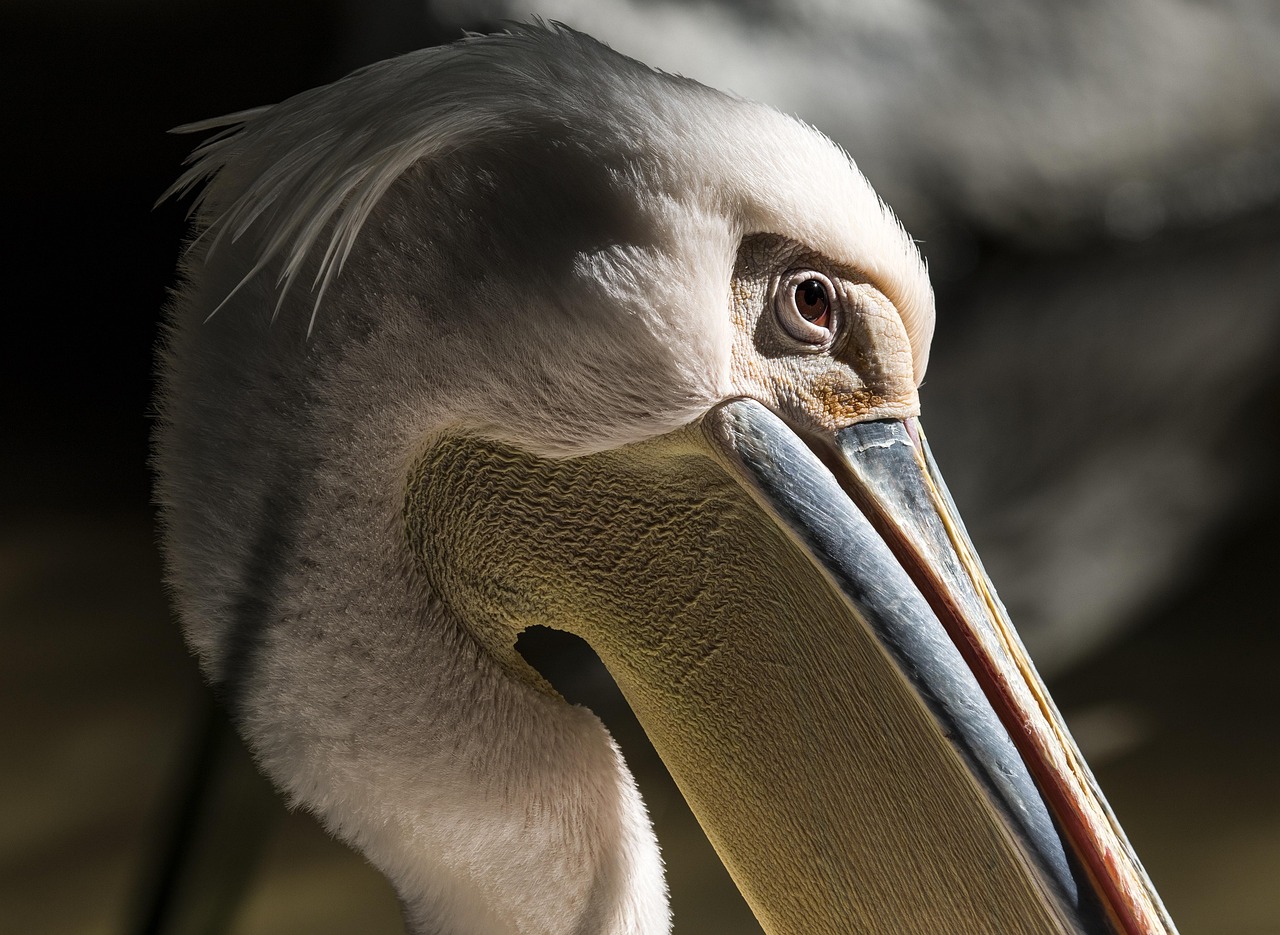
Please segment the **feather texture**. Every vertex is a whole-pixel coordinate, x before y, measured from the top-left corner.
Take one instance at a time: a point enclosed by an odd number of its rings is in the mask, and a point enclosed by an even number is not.
[[[217,132],[193,152],[186,170],[162,198],[201,189],[195,204],[215,248],[226,238],[238,241],[257,225],[258,257],[241,284],[280,258],[277,280],[282,296],[295,283],[313,250],[321,253],[313,278],[312,322],[334,277],[342,270],[366,221],[387,190],[413,165],[495,140],[517,148],[528,136],[549,136],[592,151],[620,172],[642,170],[654,188],[730,215],[742,233],[778,233],[793,237],[860,271],[895,302],[912,341],[918,380],[923,378],[934,318],[932,290],[916,246],[844,152],[812,128],[762,105],[743,101],[683,78],[658,72],[564,26],[515,25],[505,34],[470,37],[448,46],[427,49],[366,67],[333,84],[300,94],[275,106],[252,109],[179,127],[177,133]]]

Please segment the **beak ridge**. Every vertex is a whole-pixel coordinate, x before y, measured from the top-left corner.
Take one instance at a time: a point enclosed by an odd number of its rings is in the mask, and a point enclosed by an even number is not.
[[[977,558],[916,420],[859,423],[815,443],[822,461],[797,456],[798,438],[781,420],[753,400],[733,400],[713,410],[703,422],[729,466],[824,571],[929,710],[1019,848],[1067,932],[1156,935],[1176,931],[1052,703]],[[819,476],[824,462],[833,475]]]

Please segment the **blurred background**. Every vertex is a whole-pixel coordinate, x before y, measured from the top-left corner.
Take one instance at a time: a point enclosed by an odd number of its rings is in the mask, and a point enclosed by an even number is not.
[[[932,443],[977,545],[1077,737],[1184,935],[1280,934],[1280,618],[1274,589],[1280,563],[1277,432],[1280,418],[1280,8],[1273,0],[1037,0],[791,0],[468,2],[381,0],[1,0],[0,5],[0,205],[5,289],[0,354],[4,412],[0,464],[0,923],[4,932],[126,935],[156,930],[155,892],[174,893],[173,933],[399,933],[398,910],[388,885],[305,814],[285,811],[220,726],[177,633],[160,581],[146,460],[153,342],[183,235],[183,205],[152,206],[194,141],[164,134],[179,123],[282,99],[368,62],[533,14],[564,21],[656,66],[795,112],[843,144],[921,242],[938,289],[938,336],[922,399]],[[592,704],[617,733],[644,787],[665,853],[678,934],[759,931],[615,690],[577,645],[541,649],[568,696]],[[211,800],[193,809],[190,776],[213,777]],[[182,840],[205,845],[192,865],[173,859]]]

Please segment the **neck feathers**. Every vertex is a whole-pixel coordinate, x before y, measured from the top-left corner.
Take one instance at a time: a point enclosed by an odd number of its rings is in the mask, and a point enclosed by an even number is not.
[[[331,831],[358,848],[394,882],[414,931],[462,933],[583,932],[637,935],[667,931],[667,906],[657,848],[634,783],[606,730],[595,717],[508,675],[428,586],[406,543],[403,512],[408,471],[443,417],[428,387],[408,387],[401,368],[387,363],[394,337],[337,314],[308,341],[305,315],[285,313],[272,325],[266,285],[251,282],[214,318],[205,323],[210,297],[224,293],[220,264],[236,268],[233,244],[188,284],[173,308],[162,372],[162,420],[156,455],[170,577],[186,632],[209,678],[218,684],[263,768],[292,800],[313,810]]]

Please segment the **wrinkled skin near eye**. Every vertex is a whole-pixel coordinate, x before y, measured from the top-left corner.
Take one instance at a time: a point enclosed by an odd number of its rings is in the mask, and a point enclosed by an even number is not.
[[[775,301],[779,321],[790,336],[799,341],[817,348],[828,346],[834,335],[836,324],[836,292],[834,286],[826,276],[811,270],[803,270],[788,274],[779,283]]]

